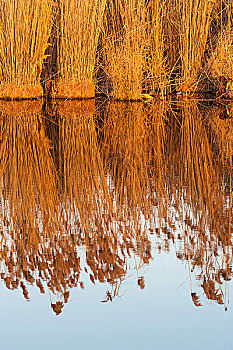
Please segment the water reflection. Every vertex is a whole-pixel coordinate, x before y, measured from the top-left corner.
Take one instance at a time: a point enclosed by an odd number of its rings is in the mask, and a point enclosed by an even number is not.
[[[1,278],[8,289],[21,289],[25,299],[30,300],[28,286],[33,285],[38,287],[41,293],[48,293],[53,311],[59,315],[68,301],[72,287],[86,288],[83,281],[85,274],[92,284],[106,283],[106,292],[101,301],[106,302],[112,301],[120,292],[122,284],[130,273],[135,270],[138,287],[144,289],[146,284],[140,268],[149,265],[154,256],[170,250],[171,246],[175,247],[177,259],[185,263],[190,275],[190,288],[191,298],[195,306],[200,307],[209,299],[228,307],[227,283],[232,277],[232,184],[233,126],[231,106],[226,106],[228,118],[223,118],[223,113],[219,106],[188,100],[184,102],[158,101],[142,103],[95,102],[91,101],[62,101],[42,106],[36,102],[0,102],[0,175],[1,187],[0,218],[1,240],[0,246]]]

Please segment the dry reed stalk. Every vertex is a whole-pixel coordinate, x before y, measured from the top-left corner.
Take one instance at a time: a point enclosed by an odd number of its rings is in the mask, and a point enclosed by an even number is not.
[[[146,48],[144,54],[144,65],[143,69],[144,73],[144,84],[147,91],[154,93],[166,94],[166,91],[168,83],[167,76],[167,59],[165,51],[166,51],[166,40],[165,36],[167,34],[164,27],[168,27],[168,23],[170,14],[168,8],[167,0],[153,0],[155,1],[150,1],[146,10],[146,23],[141,25],[146,27],[146,42]],[[171,39],[171,33],[169,33],[169,39]],[[175,47],[171,45],[171,49]]]
[[[207,64],[207,68],[212,78],[219,80],[223,77],[225,78],[227,83],[226,90],[227,94],[232,97],[233,95],[233,88],[232,84],[233,78],[233,32],[231,28],[226,27],[217,37],[216,42],[217,40],[215,49],[209,59]]]
[[[40,114],[42,109],[42,105],[41,101],[37,101],[35,100],[33,101],[0,101],[0,114],[4,119],[4,116],[9,116],[13,115],[16,119],[18,117],[22,117],[26,118],[35,115]]]
[[[211,0],[176,0],[176,9],[178,12],[178,22],[179,44],[181,64],[181,78],[178,84],[177,91],[192,92],[197,89],[198,79],[202,68],[207,41],[212,18],[211,15],[215,3]]]
[[[72,80],[72,81],[66,78],[65,78],[57,82],[52,96],[62,99],[66,98],[73,99],[78,99],[93,98],[95,95],[95,87],[94,83],[89,80],[82,79],[82,81],[78,80]]]
[[[34,84],[32,83],[13,83],[9,82],[7,83],[1,82],[0,87],[0,98],[3,99],[10,100],[33,99],[37,99],[41,97],[43,92],[41,84],[39,82]]]
[[[179,47],[178,42],[179,34],[178,36],[179,29],[179,25],[178,27],[179,19],[178,21],[179,16],[178,12],[176,8],[176,0],[171,0],[169,1],[165,1],[164,6],[163,15],[164,19],[163,23],[164,31],[164,48],[165,52],[166,66],[167,74],[170,80],[173,80],[175,75],[178,73],[179,67]]]
[[[147,8],[143,0],[117,0],[114,2],[110,2],[106,16],[105,31],[103,38],[103,46],[104,66],[112,84],[112,98],[119,100],[140,100],[142,97],[142,89],[144,77],[146,45],[147,23]]]
[[[58,53],[58,69],[59,77],[54,95],[59,98],[89,98],[95,96],[94,76],[99,36],[101,28],[103,15],[105,8],[106,0],[91,0],[89,1],[73,0],[67,1],[60,1],[61,14],[60,17],[60,35]]]
[[[23,1],[19,0],[1,0],[0,3],[0,90],[0,98],[13,99],[20,99],[39,98],[42,94],[42,88],[40,85],[39,78],[45,56],[45,51],[48,46],[48,39],[50,34],[52,22],[52,5],[50,1],[38,0]]]

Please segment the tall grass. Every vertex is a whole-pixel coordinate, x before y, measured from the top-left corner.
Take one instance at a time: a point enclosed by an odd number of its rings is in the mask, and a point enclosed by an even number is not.
[[[219,1],[215,7],[215,25],[212,30],[213,34],[211,37],[211,43],[210,47],[208,60],[206,63],[206,69],[211,79],[215,86],[215,90],[220,85],[225,85],[228,95],[232,96],[232,81],[233,73],[232,69],[233,55],[233,43],[232,20],[232,1],[231,0],[227,1]],[[222,86],[223,90],[224,93],[224,86]]]
[[[209,62],[208,62],[210,66],[209,68],[211,71],[213,78],[218,78],[222,76],[226,77],[228,79],[232,79],[233,75],[233,33],[232,29],[228,30],[227,27],[223,32],[218,35],[217,40],[216,47],[210,58]]]
[[[181,65],[181,78],[180,78],[178,90],[192,92],[197,88],[198,80],[202,72],[201,70],[203,63],[212,17],[211,16],[215,3],[213,0],[202,0],[198,1],[194,0],[176,0],[175,4],[178,15],[178,40],[177,44],[179,45]]]
[[[52,21],[52,1],[36,0],[23,1],[19,0],[1,0],[0,3],[0,90],[0,97],[5,98],[34,98],[42,95],[42,89],[39,82],[39,78],[45,56],[45,51],[48,46],[48,39],[50,34]]]
[[[59,80],[57,88],[56,97],[94,97],[95,93],[94,80],[94,76],[99,36],[101,28],[103,15],[105,8],[106,0],[96,0],[82,1],[70,0],[68,1],[60,1],[60,34],[58,52],[58,72]]]
[[[109,2],[106,16],[105,29],[103,40],[104,67],[112,85],[112,94],[113,98],[121,100],[140,100],[142,96],[142,90],[144,75],[146,50],[147,30],[147,9],[143,0],[117,0],[114,2]]]
[[[107,93],[117,100],[142,100],[144,93],[165,95],[170,87],[175,84],[177,91],[192,92],[197,90],[204,76],[210,76],[212,83],[221,76],[227,77],[229,83],[232,78],[232,1],[212,0],[155,0],[151,1],[137,0],[90,0],[86,1],[64,0],[31,0],[24,2],[20,0],[0,0],[0,98],[33,98],[41,95],[40,74],[45,72],[45,65],[50,79],[55,77],[56,85],[52,92],[52,97],[63,98],[90,98],[95,96],[95,89],[97,72],[101,71],[109,85]],[[46,79],[46,74],[42,74],[41,80]]]
[[[169,16],[170,16],[169,9],[169,5],[166,0],[153,0],[155,1],[150,1],[148,6],[146,9],[146,47],[144,61],[145,67],[143,67],[144,74],[143,85],[146,91],[154,94],[158,94],[162,95],[166,94],[167,88],[170,83],[169,78],[170,72],[168,72],[168,55],[166,35],[170,37],[171,33],[168,34],[166,30],[168,26]],[[173,47],[172,42],[171,44],[171,50]]]

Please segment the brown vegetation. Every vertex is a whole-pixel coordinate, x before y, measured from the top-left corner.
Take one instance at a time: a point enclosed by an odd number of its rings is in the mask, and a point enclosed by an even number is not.
[[[198,289],[202,288],[208,300],[214,300],[219,304],[225,304],[224,284],[232,277],[231,217],[232,213],[231,183],[232,155],[231,118],[223,121],[216,112],[214,120],[209,109],[190,101],[173,105],[166,101],[143,104],[113,103],[95,110],[94,101],[59,101],[53,105],[54,116],[52,120],[32,105],[31,111],[27,102],[1,102],[0,107],[0,180],[2,185],[1,196],[0,229],[2,233],[0,245],[1,277],[9,289],[21,288],[24,296],[27,300],[31,297],[27,286],[36,285],[42,294],[48,290],[53,293],[52,308],[58,315],[69,298],[71,288],[79,285],[84,289],[83,274],[87,274],[91,283],[108,283],[108,290],[102,302],[112,301],[120,292],[120,286],[132,268],[137,270],[150,262],[154,253],[152,246],[156,247],[157,254],[162,250],[169,251],[171,245],[175,245],[177,258],[190,265],[191,275],[198,282],[192,285],[191,298],[196,306],[201,306],[205,301],[199,297]],[[144,277],[139,275],[135,283],[143,289],[145,285]]]
[[[58,81],[56,89],[54,93],[55,97],[66,98],[89,98],[95,96],[95,92],[94,77],[96,61],[96,55],[99,37],[106,0],[97,0],[81,1],[72,0],[68,1],[59,1],[60,11],[59,34],[58,55]]]
[[[232,94],[232,1],[187,0],[117,0],[113,1],[101,0],[76,1],[46,0],[24,2],[20,0],[0,0],[0,98],[11,99],[40,97],[42,93],[41,81],[46,97],[83,99],[94,97],[96,88],[117,100],[141,100],[144,93],[163,96],[173,91],[188,94],[201,90],[218,91],[221,76],[225,79],[223,95],[227,92],[229,98]]]
[[[1,0],[0,3],[0,98],[14,99],[21,98],[37,98],[42,96],[42,88],[40,85],[39,78],[45,56],[45,51],[48,45],[48,41],[50,33],[52,20],[52,8],[51,1],[33,0],[28,1],[14,0]]]

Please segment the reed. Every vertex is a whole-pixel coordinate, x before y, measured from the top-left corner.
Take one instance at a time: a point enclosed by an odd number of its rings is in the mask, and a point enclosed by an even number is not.
[[[71,0],[69,1],[60,1],[60,20],[58,56],[58,80],[55,93],[55,97],[60,98],[91,98],[95,96],[95,89],[94,78],[99,36],[101,28],[103,15],[105,8],[106,0],[97,0],[81,1]]]
[[[163,7],[164,7],[163,15],[164,17],[163,25],[164,29],[164,39],[165,53],[167,72],[170,81],[174,86],[174,81],[175,77],[179,72],[179,68],[180,59],[178,39],[179,37],[179,25],[178,27],[179,19],[179,14],[176,7],[176,0],[172,0],[170,1],[166,1]]]
[[[146,49],[147,43],[146,44],[147,24],[147,9],[144,0],[117,0],[117,1],[109,3],[108,10],[105,19],[104,28],[103,45],[104,67],[112,85],[112,90],[111,94],[114,99],[121,100],[140,100],[142,97],[142,91],[144,76]]]
[[[48,39],[50,34],[52,21],[52,5],[50,1],[38,0],[20,1],[22,0],[1,0],[0,3],[0,98],[15,99],[39,98],[42,94],[42,88],[40,84],[40,74],[45,56],[45,52],[48,45]]]
[[[143,25],[146,26],[146,44],[144,62],[143,73],[144,77],[143,82],[144,89],[148,92],[153,94],[166,95],[168,87],[170,84],[170,72],[168,72],[168,53],[167,47],[168,43],[167,40],[172,38],[168,23],[171,15],[169,9],[169,5],[166,0],[153,0],[155,1],[150,1],[146,10],[146,23]],[[175,47],[170,41],[169,46],[171,50]]]
[[[178,13],[178,24],[177,22],[178,30],[178,40],[177,44],[179,45],[181,65],[181,78],[178,79],[178,91],[188,92],[192,92],[196,90],[198,85],[198,81],[202,73],[203,61],[205,57],[205,52],[212,18],[211,16],[215,3],[210,0],[202,0],[198,1],[192,0],[176,0],[176,9]]]
[[[225,27],[221,32],[215,39],[215,48],[212,53],[208,61],[207,65],[207,69],[213,81],[217,82],[217,85],[221,85],[221,80],[225,80],[225,87],[224,91],[231,97],[233,96],[233,87],[232,83],[233,75],[233,70],[232,66],[233,62],[233,32],[231,28]]]

